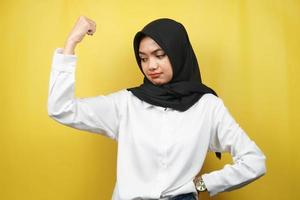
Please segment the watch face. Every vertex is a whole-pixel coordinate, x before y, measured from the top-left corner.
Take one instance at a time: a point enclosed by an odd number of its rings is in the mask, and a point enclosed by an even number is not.
[[[199,190],[200,191],[205,191],[206,189],[207,188],[203,185],[200,185]]]
[[[201,192],[206,190],[207,189],[202,179],[198,180],[197,179],[196,185],[196,189]]]

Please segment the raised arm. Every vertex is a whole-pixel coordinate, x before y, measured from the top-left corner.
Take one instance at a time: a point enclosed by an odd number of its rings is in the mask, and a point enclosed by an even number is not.
[[[96,23],[92,20],[84,16],[80,16],[77,20],[73,28],[69,34],[67,39],[65,43],[65,48],[64,46],[63,54],[68,55],[74,55],[75,53],[75,48],[78,43],[80,43],[85,36],[86,35],[92,35],[95,33],[96,29]]]
[[[81,30],[85,28],[88,32],[88,27],[84,27],[85,22],[81,22],[83,18],[79,18],[73,30],[70,35],[69,39],[66,41],[74,41],[72,42],[66,42],[66,47],[63,49],[59,48],[55,50],[52,63],[50,77],[48,101],[48,113],[51,118],[63,124],[71,127],[96,133],[100,133],[113,139],[117,139],[118,130],[120,115],[119,117],[120,103],[124,97],[124,96],[122,91],[116,92],[106,96],[102,95],[90,98],[75,98],[74,94],[75,76],[75,71],[77,56],[72,54],[77,43],[81,41],[82,37],[75,37],[86,32]],[[91,34],[95,31],[92,29],[93,30]]]
[[[247,135],[244,131],[232,117],[220,98],[218,98],[217,106],[214,111],[214,126],[210,144],[210,150],[216,152],[229,152],[232,156],[233,160],[233,164],[226,164],[223,169],[202,175],[202,178],[211,196],[223,191],[227,191],[239,188],[251,182],[265,174],[266,169],[265,164],[265,157],[261,150],[257,146]]]

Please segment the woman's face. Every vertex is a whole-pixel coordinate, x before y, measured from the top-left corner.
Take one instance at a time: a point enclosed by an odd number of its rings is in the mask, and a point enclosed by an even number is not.
[[[172,67],[168,57],[162,49],[154,40],[147,36],[141,40],[139,48],[139,57],[140,55],[142,69],[149,81],[156,85],[159,85],[167,83],[172,79],[173,73]]]

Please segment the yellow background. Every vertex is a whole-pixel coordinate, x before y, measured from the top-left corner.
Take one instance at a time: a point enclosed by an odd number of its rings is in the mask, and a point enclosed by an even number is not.
[[[50,67],[54,49],[63,46],[69,32],[79,15],[84,15],[97,22],[97,30],[94,36],[86,36],[75,51],[78,56],[78,66],[76,74],[76,96],[85,97],[106,94],[124,88],[132,87],[141,84],[142,76],[135,62],[132,45],[132,40],[135,33],[151,20],[161,17],[168,17],[180,21],[185,25],[200,65],[203,81],[216,90],[236,120],[267,156],[267,175],[242,189],[217,195],[213,199],[219,200],[240,199],[247,200],[260,199],[270,199],[275,200],[300,198],[299,177],[300,164],[298,151],[300,122],[299,113],[300,92],[297,80],[300,73],[300,0],[243,0],[145,1],[87,0],[83,1],[55,0],[42,1],[24,0],[14,1],[4,0],[0,1],[0,57],[1,114],[0,119],[0,200],[110,200],[115,180],[117,143],[105,137],[65,127],[50,119],[47,114],[47,101]],[[228,154],[220,161],[210,154],[201,173],[220,168],[226,163],[232,162]],[[202,199],[208,199],[208,195],[204,194]]]

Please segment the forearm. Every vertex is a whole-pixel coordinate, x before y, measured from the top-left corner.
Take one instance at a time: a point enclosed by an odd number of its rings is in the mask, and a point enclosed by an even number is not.
[[[265,174],[266,170],[265,163],[265,157],[260,151],[253,153],[251,153],[235,160],[233,164],[229,164],[225,165],[223,169],[211,172],[212,173],[202,174],[202,178],[205,184],[210,195],[211,196],[224,191],[228,191],[239,188],[255,180]]]
[[[64,47],[63,52],[64,55],[74,55],[75,53],[75,48],[77,44],[77,43],[71,40],[67,40]]]
[[[71,104],[72,104],[74,98],[75,70],[76,60],[76,56],[66,55],[62,54],[63,49],[57,49],[55,54],[53,58],[51,70],[49,87],[48,102],[48,112],[49,116],[58,118],[64,116],[64,119],[68,117],[67,113],[71,112],[72,108]]]

